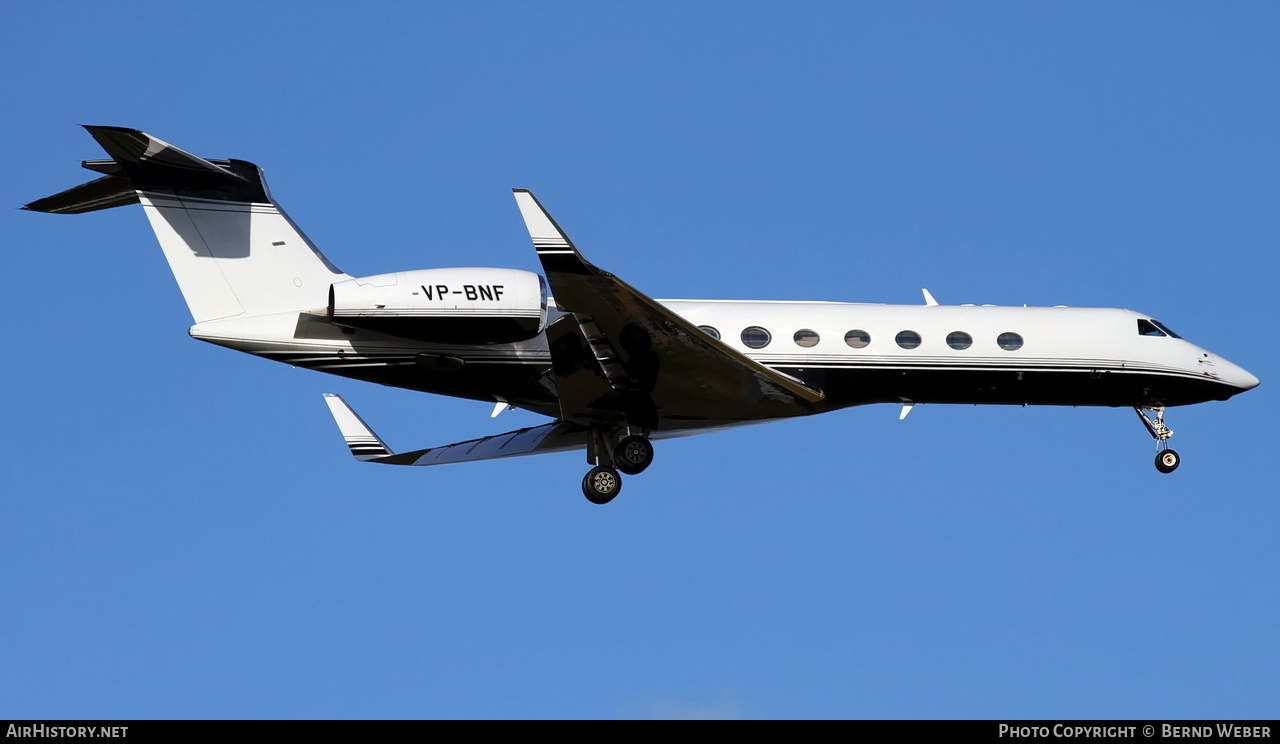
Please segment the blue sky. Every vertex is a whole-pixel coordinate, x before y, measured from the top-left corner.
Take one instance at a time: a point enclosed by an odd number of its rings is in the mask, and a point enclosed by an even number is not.
[[[591,259],[652,296],[919,303],[922,286],[943,302],[1124,307],[1146,312],[1261,377],[1263,386],[1239,398],[1169,412],[1184,465],[1170,477],[1154,471],[1152,442],[1128,409],[920,407],[903,423],[894,407],[878,406],[659,444],[656,463],[606,508],[589,505],[578,490],[585,458],[572,454],[426,469],[361,466],[347,456],[320,395],[341,392],[394,448],[426,447],[541,422],[524,411],[489,420],[489,406],[372,386],[279,365],[190,340],[190,319],[140,209],[64,217],[0,210],[7,267],[4,484],[0,521],[0,718],[307,717],[713,717],[1274,718],[1280,715],[1280,565],[1270,429],[1277,417],[1276,246],[1280,197],[1280,8],[1270,3],[810,3],[490,4],[221,3],[217,7],[32,3],[10,6],[0,30],[7,170],[0,202],[15,207],[86,179],[77,161],[102,156],[78,123],[138,127],[205,157],[249,159],[265,167],[275,197],[335,263],[353,276],[441,266],[537,267],[509,188],[530,187]]]

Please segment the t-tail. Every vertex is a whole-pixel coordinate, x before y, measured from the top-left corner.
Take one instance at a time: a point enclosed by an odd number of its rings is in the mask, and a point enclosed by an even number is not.
[[[327,261],[271,198],[260,167],[242,160],[205,160],[139,130],[115,127],[84,126],[112,159],[82,162],[82,166],[105,176],[26,205],[24,209],[50,213],[75,214],[141,203],[196,323],[243,315],[254,316],[324,307],[331,283],[349,278]]]

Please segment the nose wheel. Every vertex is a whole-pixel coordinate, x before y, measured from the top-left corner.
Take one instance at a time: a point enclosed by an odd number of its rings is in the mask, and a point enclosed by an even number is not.
[[[1158,470],[1163,473],[1169,473],[1176,469],[1180,462],[1180,457],[1176,451],[1171,449],[1166,449],[1157,453],[1155,460],[1155,465]]]
[[[1147,430],[1156,441],[1157,451],[1155,458],[1155,466],[1160,473],[1172,473],[1180,465],[1180,456],[1176,451],[1168,448],[1168,439],[1172,437],[1174,433],[1164,422],[1165,407],[1134,407]]]

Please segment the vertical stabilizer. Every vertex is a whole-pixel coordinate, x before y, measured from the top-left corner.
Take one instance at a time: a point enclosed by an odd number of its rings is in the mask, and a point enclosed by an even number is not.
[[[260,168],[243,160],[206,160],[143,132],[119,127],[85,126],[112,159],[108,161],[89,161],[83,165],[108,176],[30,204],[26,209],[58,213],[79,213],[137,202],[141,203],[196,323],[241,315],[254,316],[324,307],[330,284],[348,277],[332,266],[271,198]]]

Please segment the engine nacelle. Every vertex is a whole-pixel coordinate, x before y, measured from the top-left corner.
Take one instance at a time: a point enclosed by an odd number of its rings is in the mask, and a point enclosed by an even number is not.
[[[446,268],[391,273],[336,282],[331,286],[328,312],[333,323],[422,341],[456,344],[489,344],[517,342],[535,337],[544,329],[546,320],[546,289],[541,275],[520,270],[487,268]]]

